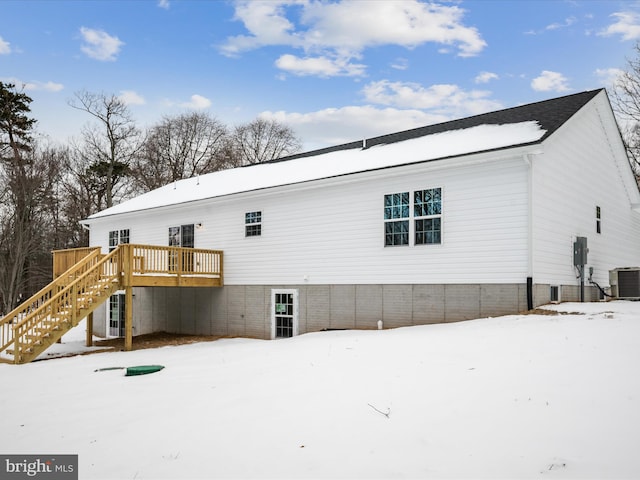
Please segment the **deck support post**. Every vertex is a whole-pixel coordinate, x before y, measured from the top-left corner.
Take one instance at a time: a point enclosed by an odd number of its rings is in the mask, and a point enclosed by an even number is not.
[[[122,248],[122,263],[123,267],[122,272],[125,291],[125,340],[124,345],[125,351],[132,351],[133,323],[133,289],[132,285],[133,275],[133,247],[129,244],[123,244],[119,246]]]
[[[86,319],[86,342],[85,342],[87,347],[92,347],[93,345],[93,312],[90,312]]]
[[[133,297],[132,290],[133,290],[131,286],[127,286],[125,289],[125,351],[132,351],[132,332],[133,328],[132,321],[132,307],[133,309],[132,303]]]

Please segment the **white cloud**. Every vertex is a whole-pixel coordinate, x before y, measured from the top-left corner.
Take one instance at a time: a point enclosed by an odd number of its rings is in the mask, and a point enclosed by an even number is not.
[[[545,91],[564,92],[570,90],[570,89],[567,83],[568,79],[560,73],[546,70],[542,71],[541,75],[533,79],[530,86],[536,91]]]
[[[500,103],[489,98],[491,92],[476,90],[466,91],[455,85],[433,85],[427,88],[418,84],[384,81],[370,83],[363,88],[362,93],[369,105],[338,108],[329,108],[313,112],[303,113],[279,111],[275,112],[263,112],[260,116],[269,119],[273,119],[291,126],[300,137],[305,139],[305,150],[329,146],[418,127],[504,108]]]
[[[330,58],[326,56],[300,58],[290,54],[285,54],[276,60],[275,64],[279,68],[295,75],[302,76],[313,75],[322,77],[343,76],[359,76],[364,75],[365,65],[350,63],[348,58]]]
[[[543,34],[547,31],[552,31],[567,28],[573,25],[578,21],[574,16],[566,18],[564,22],[557,22],[550,24],[546,26],[541,30],[529,30],[524,32],[525,35],[538,35]]]
[[[53,92],[57,92],[63,90],[64,88],[63,84],[47,81],[49,82],[30,82],[26,84],[25,89],[32,90],[37,90]]]
[[[10,43],[6,41],[1,37],[0,38],[0,55],[6,54],[10,54],[11,50]]]
[[[406,82],[392,82],[385,80],[369,83],[363,88],[362,92],[366,100],[372,103],[404,108],[411,108],[428,109],[435,113],[450,118],[460,117],[482,113],[498,109],[502,107],[500,103],[489,99],[491,92],[480,90],[465,91],[455,84],[437,84],[426,88],[418,84]]]
[[[414,109],[377,108],[373,106],[347,106],[340,108],[330,108],[306,113],[286,112],[282,111],[274,112],[269,111],[261,113],[260,117],[267,119],[274,119],[290,126],[298,136],[305,139],[304,151],[341,144],[361,139],[414,128],[447,120],[447,117]]]
[[[146,103],[144,98],[134,91],[124,90],[120,92],[119,98],[127,105],[143,105]]]
[[[224,55],[236,56],[243,52],[265,46],[287,46],[303,50],[309,59],[341,59],[360,58],[363,49],[384,45],[396,45],[407,48],[413,48],[428,43],[437,43],[457,50],[459,56],[475,56],[487,46],[477,29],[463,25],[464,10],[456,6],[448,6],[409,0],[389,2],[375,1],[318,2],[275,0],[268,2],[245,0],[236,3],[235,18],[243,23],[249,34],[230,37],[220,49]],[[306,72],[316,71],[309,64],[300,68]],[[293,58],[287,57],[279,63],[287,65]],[[318,70],[320,74],[327,75],[327,70]],[[333,64],[327,68],[336,68]]]
[[[2,77],[0,79],[3,83],[7,83],[15,85],[18,89],[22,89],[25,91],[40,91],[57,92],[62,90],[65,88],[62,84],[49,81],[45,82],[36,81],[28,82],[23,81],[15,77]]]
[[[261,2],[253,2],[247,0],[236,3],[234,19],[242,21],[251,35],[241,35],[229,38],[227,44],[220,47],[223,54],[234,56],[242,52],[268,45],[291,45],[300,46],[299,42],[295,40],[295,35],[290,32],[295,28],[284,15],[284,6],[281,1]]]
[[[102,61],[115,61],[116,57],[119,53],[121,48],[124,44],[118,37],[112,36],[101,30],[97,30],[84,27],[80,27],[80,31],[84,43],[81,47],[81,51],[91,58]]]
[[[599,32],[598,35],[603,36],[621,35],[623,40],[634,40],[640,38],[640,15],[633,12],[618,12],[611,15],[613,17],[617,19],[617,21],[610,25],[605,29]]]
[[[170,8],[170,4],[169,0],[158,0],[158,7],[165,9],[169,9]]]
[[[620,69],[616,68],[609,68],[605,69],[596,69],[595,74],[601,84],[605,86],[612,86],[624,75],[624,71]]]
[[[475,77],[474,82],[477,84],[483,83],[487,83],[492,80],[496,80],[500,77],[497,74],[490,72],[483,71]]]
[[[556,30],[569,27],[574,24],[576,23],[577,19],[574,17],[567,17],[569,18],[565,19],[564,23],[553,23],[545,27],[546,30]]]
[[[409,63],[408,59],[404,58],[397,58],[390,66],[395,69],[398,70],[405,70],[409,67]]]
[[[198,94],[195,94],[190,97],[190,101],[179,104],[182,107],[196,110],[200,110],[209,108],[213,104],[210,100]]]

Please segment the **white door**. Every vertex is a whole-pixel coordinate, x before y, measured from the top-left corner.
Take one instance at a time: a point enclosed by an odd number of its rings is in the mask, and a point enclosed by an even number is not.
[[[107,338],[120,337],[125,337],[125,294],[113,294],[109,299],[107,315],[107,320],[108,324],[107,333]]]
[[[272,289],[271,298],[271,338],[286,338],[298,335],[298,289]]]

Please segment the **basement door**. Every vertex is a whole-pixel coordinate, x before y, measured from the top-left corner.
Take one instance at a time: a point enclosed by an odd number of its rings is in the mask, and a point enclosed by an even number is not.
[[[125,294],[115,294],[110,296],[109,300],[107,337],[125,337]]]
[[[271,289],[271,338],[286,338],[298,335],[298,289]]]

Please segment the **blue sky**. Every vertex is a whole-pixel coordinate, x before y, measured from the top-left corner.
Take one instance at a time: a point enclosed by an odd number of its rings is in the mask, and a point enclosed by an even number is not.
[[[634,54],[634,45],[640,38],[640,1],[559,0],[533,1],[488,0],[431,2],[392,0],[317,1],[129,0],[2,0],[0,11],[0,81],[16,83],[33,99],[31,107],[39,132],[63,143],[79,135],[83,126],[91,120],[88,114],[73,109],[67,104],[80,89],[123,96],[141,129],[167,116],[194,110],[206,111],[230,127],[262,116],[276,119],[292,127],[308,150],[610,85]]]

